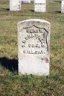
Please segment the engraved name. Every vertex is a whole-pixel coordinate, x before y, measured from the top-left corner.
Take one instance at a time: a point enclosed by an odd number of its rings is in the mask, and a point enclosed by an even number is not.
[[[24,40],[22,42],[21,46],[23,48],[23,54],[46,54],[46,52],[44,50],[40,50],[43,48],[47,51],[47,42],[46,42],[46,39],[47,39],[47,31],[45,30],[45,28],[43,28],[41,29],[41,28],[34,28],[33,26],[32,28],[27,28],[26,31],[27,34],[26,37],[24,37]],[[29,43],[27,43],[30,38],[30,42]],[[31,40],[36,40],[32,42]],[[28,48],[28,50],[26,48]],[[25,48],[25,49],[24,49]],[[40,49],[41,48],[41,49]]]
[[[23,53],[26,54],[47,54],[41,50],[39,51],[33,50],[35,51],[31,50],[23,50]]]
[[[39,28],[35,29],[34,28],[30,29],[32,28],[28,29],[27,27],[26,32],[29,33],[42,33],[46,31],[43,29],[37,29]]]

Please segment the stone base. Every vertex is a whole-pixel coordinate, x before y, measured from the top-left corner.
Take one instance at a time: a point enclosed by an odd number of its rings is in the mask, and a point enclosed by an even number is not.
[[[25,75],[26,74],[31,75],[29,74],[38,75],[42,75],[46,76],[49,75],[49,63],[45,63],[47,62],[43,60],[42,62],[41,60],[29,57],[26,57],[25,59],[21,61],[20,59],[19,62],[19,69],[18,67],[20,76],[21,74]],[[36,63],[36,61],[37,61],[37,62]]]

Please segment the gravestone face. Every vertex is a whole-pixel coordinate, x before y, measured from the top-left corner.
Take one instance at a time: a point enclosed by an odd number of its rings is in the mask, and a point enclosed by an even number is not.
[[[64,0],[62,0],[61,5],[61,13],[64,13]]]
[[[10,0],[10,11],[20,11],[21,9],[21,4],[20,0]]]
[[[19,64],[18,66],[19,74],[26,74],[41,75],[49,75],[49,61],[50,49],[49,51],[50,44],[49,46],[50,42],[50,23],[48,21],[37,19],[30,19],[28,20],[22,21],[18,23],[18,60]]]
[[[21,2],[26,3],[30,3],[32,1],[30,0],[21,0]]]
[[[35,12],[46,12],[46,0],[34,0],[34,8]]]

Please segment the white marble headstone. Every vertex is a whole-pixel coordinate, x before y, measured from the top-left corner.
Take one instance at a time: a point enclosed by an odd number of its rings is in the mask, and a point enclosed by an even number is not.
[[[34,0],[34,8],[35,12],[46,12],[46,0]]]
[[[64,13],[64,0],[62,0],[61,3],[61,13]]]
[[[18,23],[18,63],[19,61],[18,68],[19,74],[26,74],[41,75],[49,75],[49,65],[50,59],[49,61],[50,57],[49,59],[50,53],[50,23],[48,21],[37,19],[28,19],[30,20],[25,20]]]
[[[10,0],[10,4],[9,5],[10,7],[10,11],[20,11],[21,9],[21,4],[20,0]]]
[[[30,3],[32,1],[30,0],[21,0],[21,2],[26,3]]]

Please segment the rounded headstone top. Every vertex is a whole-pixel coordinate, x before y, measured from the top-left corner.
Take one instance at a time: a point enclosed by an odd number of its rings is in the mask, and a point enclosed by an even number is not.
[[[21,23],[33,21],[37,22],[41,22],[44,23],[42,22],[46,23],[50,24],[51,23],[47,21],[42,19],[28,19],[26,20],[21,21],[17,24],[21,24]]]

